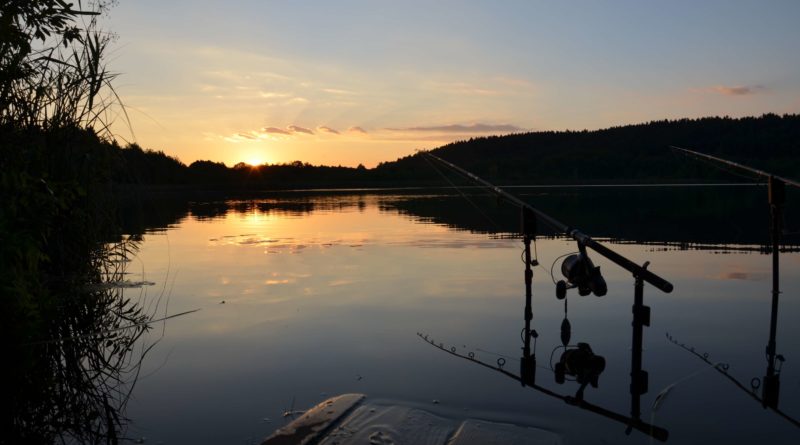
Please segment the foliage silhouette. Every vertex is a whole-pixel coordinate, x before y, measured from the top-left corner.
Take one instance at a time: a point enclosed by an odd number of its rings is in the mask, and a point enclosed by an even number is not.
[[[110,176],[120,157],[109,128],[120,109],[110,83],[114,76],[106,70],[103,56],[112,36],[98,29],[96,18],[110,3],[96,2],[86,11],[81,1],[75,6],[61,0],[11,0],[0,3],[0,200],[2,207],[0,214],[0,325],[3,329],[2,344],[8,356],[3,387],[2,443],[44,443],[77,441],[83,443],[117,443],[125,428],[123,409],[144,352],[134,352],[153,315],[145,313],[142,305],[112,285],[122,278],[125,259],[135,251],[135,238],[121,238],[117,229]]]
[[[754,181],[685,158],[672,152],[668,145],[680,145],[721,156],[791,177],[800,169],[800,115],[765,114],[759,117],[732,118],[722,117],[657,121],[593,131],[554,131],[483,137],[453,143],[434,149],[433,153],[499,185],[522,184],[580,184]],[[147,150],[132,145],[121,150],[121,161],[112,175],[118,182],[128,184],[182,185],[190,188],[251,190],[442,185],[441,177],[418,155],[412,155],[368,169],[363,167],[316,166],[298,161],[283,164],[252,166],[242,163],[229,167],[222,163],[205,160],[196,161],[187,166],[164,153]]]

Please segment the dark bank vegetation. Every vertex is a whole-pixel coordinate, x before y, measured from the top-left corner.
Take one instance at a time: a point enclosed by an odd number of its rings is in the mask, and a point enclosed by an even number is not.
[[[0,3],[0,246],[0,320],[5,376],[2,380],[2,428],[0,443],[29,444],[61,442],[117,443],[125,426],[123,409],[139,364],[134,348],[151,318],[135,300],[128,299],[115,284],[123,279],[125,261],[137,244],[115,232],[111,170],[116,157],[107,127],[120,112],[110,83],[114,76],[105,69],[103,54],[112,36],[98,28],[96,18],[109,5],[105,2],[67,2],[60,0],[11,0]]]

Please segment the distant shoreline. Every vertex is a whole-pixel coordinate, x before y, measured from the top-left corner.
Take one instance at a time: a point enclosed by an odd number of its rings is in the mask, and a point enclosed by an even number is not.
[[[347,193],[360,194],[403,192],[413,193],[418,192],[435,191],[479,190],[485,187],[469,185],[455,187],[448,185],[392,186],[358,187],[320,187],[277,189],[256,189],[225,186],[213,187],[214,186],[135,184],[115,184],[113,190],[115,195],[123,198],[136,197],[140,198],[144,197],[223,199],[233,196],[241,196],[256,197],[280,194],[326,193],[335,194]],[[663,182],[665,183],[597,184],[522,184],[498,185],[498,187],[515,190],[534,189],[626,188],[715,187],[752,187],[767,186],[763,183],[704,182],[685,182],[677,183]]]

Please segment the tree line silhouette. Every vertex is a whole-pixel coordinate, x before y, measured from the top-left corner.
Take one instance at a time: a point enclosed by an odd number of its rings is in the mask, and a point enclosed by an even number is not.
[[[577,184],[736,181],[740,179],[730,173],[684,157],[669,150],[668,145],[685,146],[791,177],[800,170],[800,115],[765,114],[759,117],[710,117],[695,119],[665,120],[592,131],[549,131],[482,137],[454,142],[432,150],[435,154],[499,184]],[[224,163],[205,160],[195,161],[187,166],[174,157],[131,144],[114,150],[118,158],[112,176],[118,183],[176,185],[242,189],[287,189],[300,188],[441,185],[445,184],[435,169],[417,154],[382,163],[374,168],[313,165],[299,161],[282,164],[252,166],[240,163],[228,168]]]
[[[699,151],[731,159],[791,177],[800,171],[800,115],[765,114],[759,117],[732,118],[728,117],[709,117],[694,119],[664,120],[592,131],[550,131],[477,138],[452,143],[436,149],[433,153],[478,175],[503,183],[552,184],[579,183],[643,183],[724,180],[737,179],[727,173],[676,154],[667,147],[671,145],[689,147]],[[377,171],[406,178],[423,177],[432,170],[419,156],[409,156],[394,162],[379,165]]]

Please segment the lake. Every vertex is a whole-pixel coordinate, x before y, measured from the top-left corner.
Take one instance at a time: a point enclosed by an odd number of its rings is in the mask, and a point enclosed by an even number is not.
[[[444,417],[483,419],[544,429],[560,436],[563,443],[653,443],[654,439],[636,430],[627,435],[622,423],[527,387],[499,372],[442,351],[416,334],[426,336],[444,348],[518,374],[525,290],[518,210],[475,189],[288,192],[284,194],[149,204],[131,219],[144,234],[137,255],[127,266],[129,280],[147,282],[143,288],[124,290],[159,316],[201,309],[155,325],[144,342],[156,346],[147,354],[126,413],[132,421],[126,436],[152,443],[256,443],[293,418],[283,413],[305,410],[331,396],[353,392],[366,394],[369,399],[418,407]],[[577,227],[638,264],[650,261],[649,269],[675,285],[670,294],[645,284],[643,303],[651,308],[651,325],[644,328],[643,368],[649,373],[648,391],[641,397],[641,420],[669,431],[669,443],[797,443],[800,438],[800,303],[796,297],[800,286],[798,236],[788,236],[781,257],[781,296],[777,326],[777,352],[786,358],[780,374],[780,414],[765,408],[748,393],[766,374],[771,301],[771,257],[768,253],[769,217],[765,186],[715,186],[667,187],[540,187],[507,189],[565,223]],[[565,302],[556,298],[554,280],[561,280],[561,256],[578,250],[575,242],[544,231],[535,243],[532,326],[536,331],[537,384],[557,394],[575,396],[578,382],[557,383],[552,369],[562,355],[561,325],[566,315],[571,325],[571,346],[583,341],[606,362],[596,386],[586,386],[583,400],[623,416],[630,416],[631,328],[634,281],[630,273],[590,250],[608,285],[608,295],[582,297],[571,289]],[[797,228],[797,195],[787,198],[786,228]],[[722,371],[743,384],[739,388]]]

